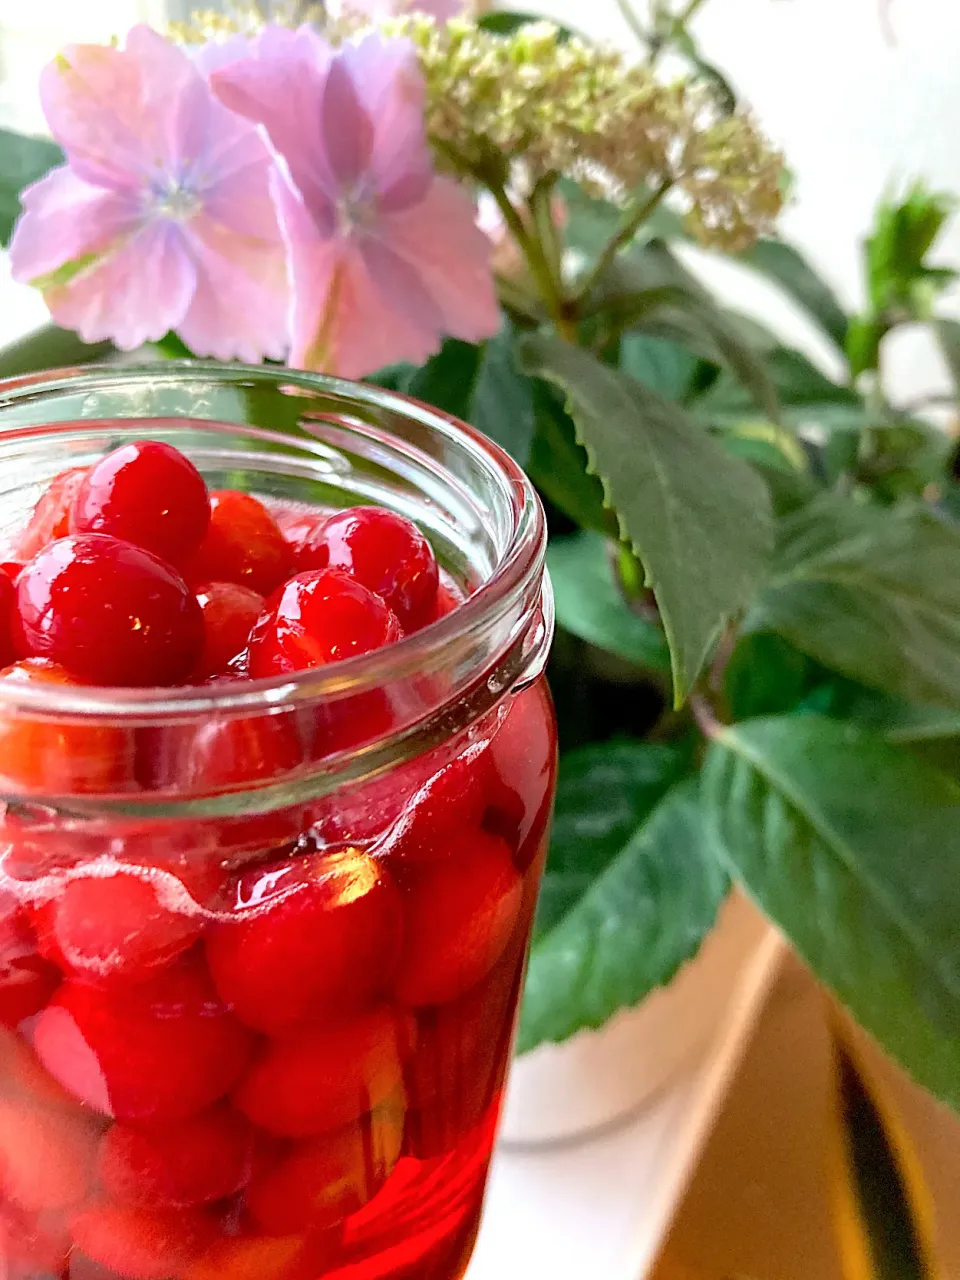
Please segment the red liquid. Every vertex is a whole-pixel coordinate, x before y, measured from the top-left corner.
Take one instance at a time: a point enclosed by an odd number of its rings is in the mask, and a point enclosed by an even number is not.
[[[462,1275],[476,1234],[541,868],[554,778],[555,738],[549,697],[541,680],[458,741],[358,790],[322,799],[313,809],[216,822],[41,824],[28,812],[8,813],[0,835],[5,852],[0,927],[0,1255],[11,1280],[54,1275],[84,1280],[401,1280],[451,1280]],[[251,759],[269,773],[296,762],[282,719],[274,718],[267,742],[243,724],[214,753],[220,775],[253,781]],[[148,730],[132,746],[133,773],[158,785],[189,785],[204,756],[194,741],[160,742]],[[131,747],[102,733],[98,752]]]

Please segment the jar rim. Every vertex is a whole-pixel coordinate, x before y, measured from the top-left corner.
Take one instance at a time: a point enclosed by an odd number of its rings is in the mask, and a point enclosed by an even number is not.
[[[4,449],[14,442],[50,441],[59,435],[104,425],[104,415],[5,428],[3,412],[51,402],[57,395],[92,393],[122,384],[157,388],[165,384],[274,385],[329,396],[347,417],[351,408],[385,412],[418,424],[469,453],[505,496],[513,520],[506,545],[492,571],[455,611],[388,647],[304,672],[261,679],[156,689],[74,686],[0,682],[0,706],[38,716],[85,720],[106,718],[120,723],[193,718],[210,714],[253,716],[374,689],[388,676],[392,680],[443,669],[449,649],[496,627],[527,596],[529,614],[539,598],[546,548],[546,521],[540,501],[524,471],[505,450],[466,422],[411,397],[376,386],[277,366],[254,366],[187,360],[135,366],[98,365],[61,369],[0,380],[0,468]],[[245,428],[222,418],[166,414],[166,420],[182,417],[184,422],[202,422],[204,431],[242,432]],[[259,441],[309,448],[309,427],[303,427],[306,438],[262,429],[252,432]],[[126,414],[131,420],[158,421],[161,414]],[[427,454],[406,443],[405,450],[436,466]],[[375,434],[378,429],[362,418],[361,424]]]

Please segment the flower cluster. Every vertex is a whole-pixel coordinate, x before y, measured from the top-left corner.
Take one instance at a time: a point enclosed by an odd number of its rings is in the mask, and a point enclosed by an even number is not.
[[[413,40],[427,84],[427,128],[436,147],[457,170],[481,173],[492,157],[504,156],[521,159],[530,185],[548,173],[563,174],[604,194],[627,198],[639,187],[671,187],[686,207],[689,229],[706,244],[732,251],[746,246],[771,225],[781,208],[782,159],[746,115],[724,116],[707,88],[684,81],[671,84],[660,81],[649,67],[630,63],[620,52],[567,37],[550,23],[528,24],[506,39],[462,20],[439,24],[423,13],[393,19],[386,29]]]
[[[67,162],[28,189],[10,250],[14,277],[40,286],[54,318],[91,342],[109,338],[127,350],[174,330],[196,354],[256,361],[265,356],[354,378],[401,359],[423,363],[447,334],[474,342],[496,333],[500,323],[490,264],[491,243],[477,226],[474,198],[451,179],[435,173],[424,129],[424,83],[409,42],[373,35],[336,49],[307,25],[296,31],[271,25],[252,39],[241,32],[192,56],[145,26],[132,29],[124,47],[71,46],[42,73],[41,97],[50,128],[64,150]]]

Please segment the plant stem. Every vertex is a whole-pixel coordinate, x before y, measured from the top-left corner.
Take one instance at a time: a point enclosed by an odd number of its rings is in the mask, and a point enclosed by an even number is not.
[[[685,7],[676,17],[675,22],[675,27],[683,28],[689,23],[706,1],[707,0],[689,0]]]
[[[545,318],[536,298],[515,281],[505,276],[497,275],[495,279],[498,297],[502,307],[510,312],[515,321],[518,320],[523,328],[536,328]]]
[[[629,0],[617,0],[619,10],[626,24],[634,36],[643,44],[649,44],[649,34],[643,29]]]
[[[553,191],[559,176],[556,172],[550,172],[540,179],[533,188],[528,204],[534,233],[543,248],[544,257],[553,279],[562,284],[562,267],[563,245],[553,215]]]
[[[712,741],[720,737],[723,731],[723,726],[716,716],[708,700],[701,693],[692,693],[689,699],[690,708],[697,725],[706,738]]]
[[[617,231],[605,245],[591,271],[579,288],[574,301],[578,303],[588,296],[620,252],[634,237],[641,226],[660,204],[673,185],[673,179],[665,179],[655,191],[635,209],[626,215]]]
[[[541,241],[536,234],[531,234],[518,211],[509,198],[503,186],[488,184],[488,188],[495,199],[509,229],[524,254],[532,276],[550,317],[563,337],[573,341],[575,334],[572,323],[566,312],[560,283],[552,271]]]

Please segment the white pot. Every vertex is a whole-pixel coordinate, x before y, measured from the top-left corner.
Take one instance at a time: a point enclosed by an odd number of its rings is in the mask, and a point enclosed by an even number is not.
[[[650,1100],[699,1054],[717,1033],[736,1000],[738,982],[769,929],[758,914],[739,894],[727,900],[715,925],[696,957],[682,968],[670,984],[652,993],[636,1008],[623,1011],[598,1031],[583,1031],[560,1045],[543,1045],[513,1062],[500,1133],[502,1143],[517,1146],[538,1145],[581,1137],[630,1117]]]

